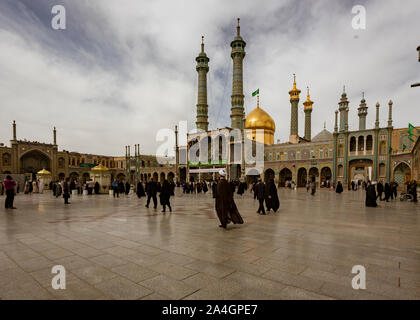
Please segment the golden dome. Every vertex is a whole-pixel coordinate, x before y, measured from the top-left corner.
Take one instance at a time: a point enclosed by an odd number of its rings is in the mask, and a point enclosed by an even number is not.
[[[260,129],[269,130],[274,132],[275,130],[275,123],[274,121],[267,112],[266,112],[258,106],[254,110],[250,112],[246,118],[245,124],[245,128],[248,129]]]
[[[249,139],[257,141],[269,145],[274,143],[274,134],[276,126],[274,121],[269,114],[259,107],[259,98],[257,95],[257,106],[254,110],[250,112],[246,118],[245,123],[245,130],[246,128],[248,133],[247,135]],[[264,139],[259,139],[256,130],[264,130]]]

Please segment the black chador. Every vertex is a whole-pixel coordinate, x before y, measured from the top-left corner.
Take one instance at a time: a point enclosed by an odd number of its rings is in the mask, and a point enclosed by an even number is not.
[[[272,208],[275,213],[278,210],[279,206],[280,205],[278,196],[277,189],[274,182],[274,179],[270,179],[266,187],[267,188],[267,192],[266,203],[267,211],[270,211]]]
[[[146,195],[144,190],[143,185],[141,181],[140,180],[137,184],[137,188],[136,193],[138,197],[139,198],[140,198]]]
[[[216,187],[216,198],[215,205],[217,214],[221,224],[220,227],[226,228],[228,223],[232,222],[235,224],[243,224],[243,220],[238,210],[234,201],[233,196],[231,185],[226,180],[222,175]]]
[[[366,190],[366,196],[365,205],[368,207],[377,207],[376,199],[377,199],[376,191],[374,185],[372,185],[369,181]]]

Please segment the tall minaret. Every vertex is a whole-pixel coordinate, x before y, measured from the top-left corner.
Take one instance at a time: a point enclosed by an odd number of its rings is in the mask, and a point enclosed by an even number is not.
[[[17,140],[16,129],[16,123],[14,119],[13,122],[13,141],[16,141]]]
[[[366,118],[368,113],[368,109],[364,96],[364,91],[363,94],[361,102],[358,109],[359,123],[359,130],[365,130],[366,128]]]
[[[289,142],[292,143],[297,143],[299,142],[298,129],[298,110],[299,96],[301,92],[296,86],[296,77],[294,73],[294,80],[293,87],[291,91],[289,91],[291,106],[291,118],[290,131]]]
[[[207,92],[207,74],[209,70],[208,63],[209,59],[204,51],[204,37],[202,37],[201,50],[199,54],[196,58],[197,64],[196,69],[198,73],[198,92],[197,105],[196,128],[206,131],[208,130],[208,115]]]
[[[348,129],[348,113],[349,109],[348,106],[349,102],[345,91],[345,87],[343,87],[343,92],[341,96],[341,98],[338,104],[339,104],[340,120],[340,125],[339,130],[342,131],[347,131]]]
[[[238,17],[237,24],[237,33],[234,39],[231,43],[232,50],[231,53],[231,57],[233,61],[233,80],[232,84],[231,107],[231,127],[241,129],[243,128],[244,108],[243,80],[243,60],[245,56],[245,49],[246,44],[240,35],[240,28],[239,24],[240,20]]]
[[[311,117],[313,101],[310,100],[309,87],[307,87],[307,100],[303,103],[304,107],[305,119],[305,132],[304,139],[308,141],[311,141]]]

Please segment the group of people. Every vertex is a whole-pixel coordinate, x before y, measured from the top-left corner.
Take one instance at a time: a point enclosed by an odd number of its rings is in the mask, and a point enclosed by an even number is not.
[[[276,213],[280,205],[276,186],[274,182],[274,179],[270,179],[266,184],[259,178],[257,182],[253,186],[251,190],[254,192],[254,201],[256,198],[259,202],[259,207],[256,213],[264,215],[266,214],[264,206],[264,201],[268,212],[272,210]]]
[[[111,186],[113,193],[113,197],[119,197],[119,194],[123,194],[128,195],[130,191],[131,187],[130,183],[128,181],[126,182],[123,180],[117,181],[119,180],[115,179],[114,180],[111,185]]]
[[[366,193],[365,204],[368,207],[377,207],[377,200],[389,202],[389,200],[396,200],[398,196],[398,188],[399,184],[395,181],[387,182],[380,180],[377,182],[368,180],[367,182],[357,183],[353,181],[351,183],[351,190],[357,191],[360,185]],[[412,196],[412,202],[417,202],[417,181],[406,182],[406,193]],[[342,183],[338,181],[335,191],[339,194],[343,192],[343,188]]]

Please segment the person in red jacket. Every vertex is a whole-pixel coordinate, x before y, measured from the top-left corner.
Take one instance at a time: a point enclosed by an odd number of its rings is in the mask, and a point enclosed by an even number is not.
[[[16,183],[9,174],[4,181],[4,185],[6,192],[5,208],[8,209],[8,208],[12,209],[16,209],[13,205],[14,198],[15,194],[15,189]]]

